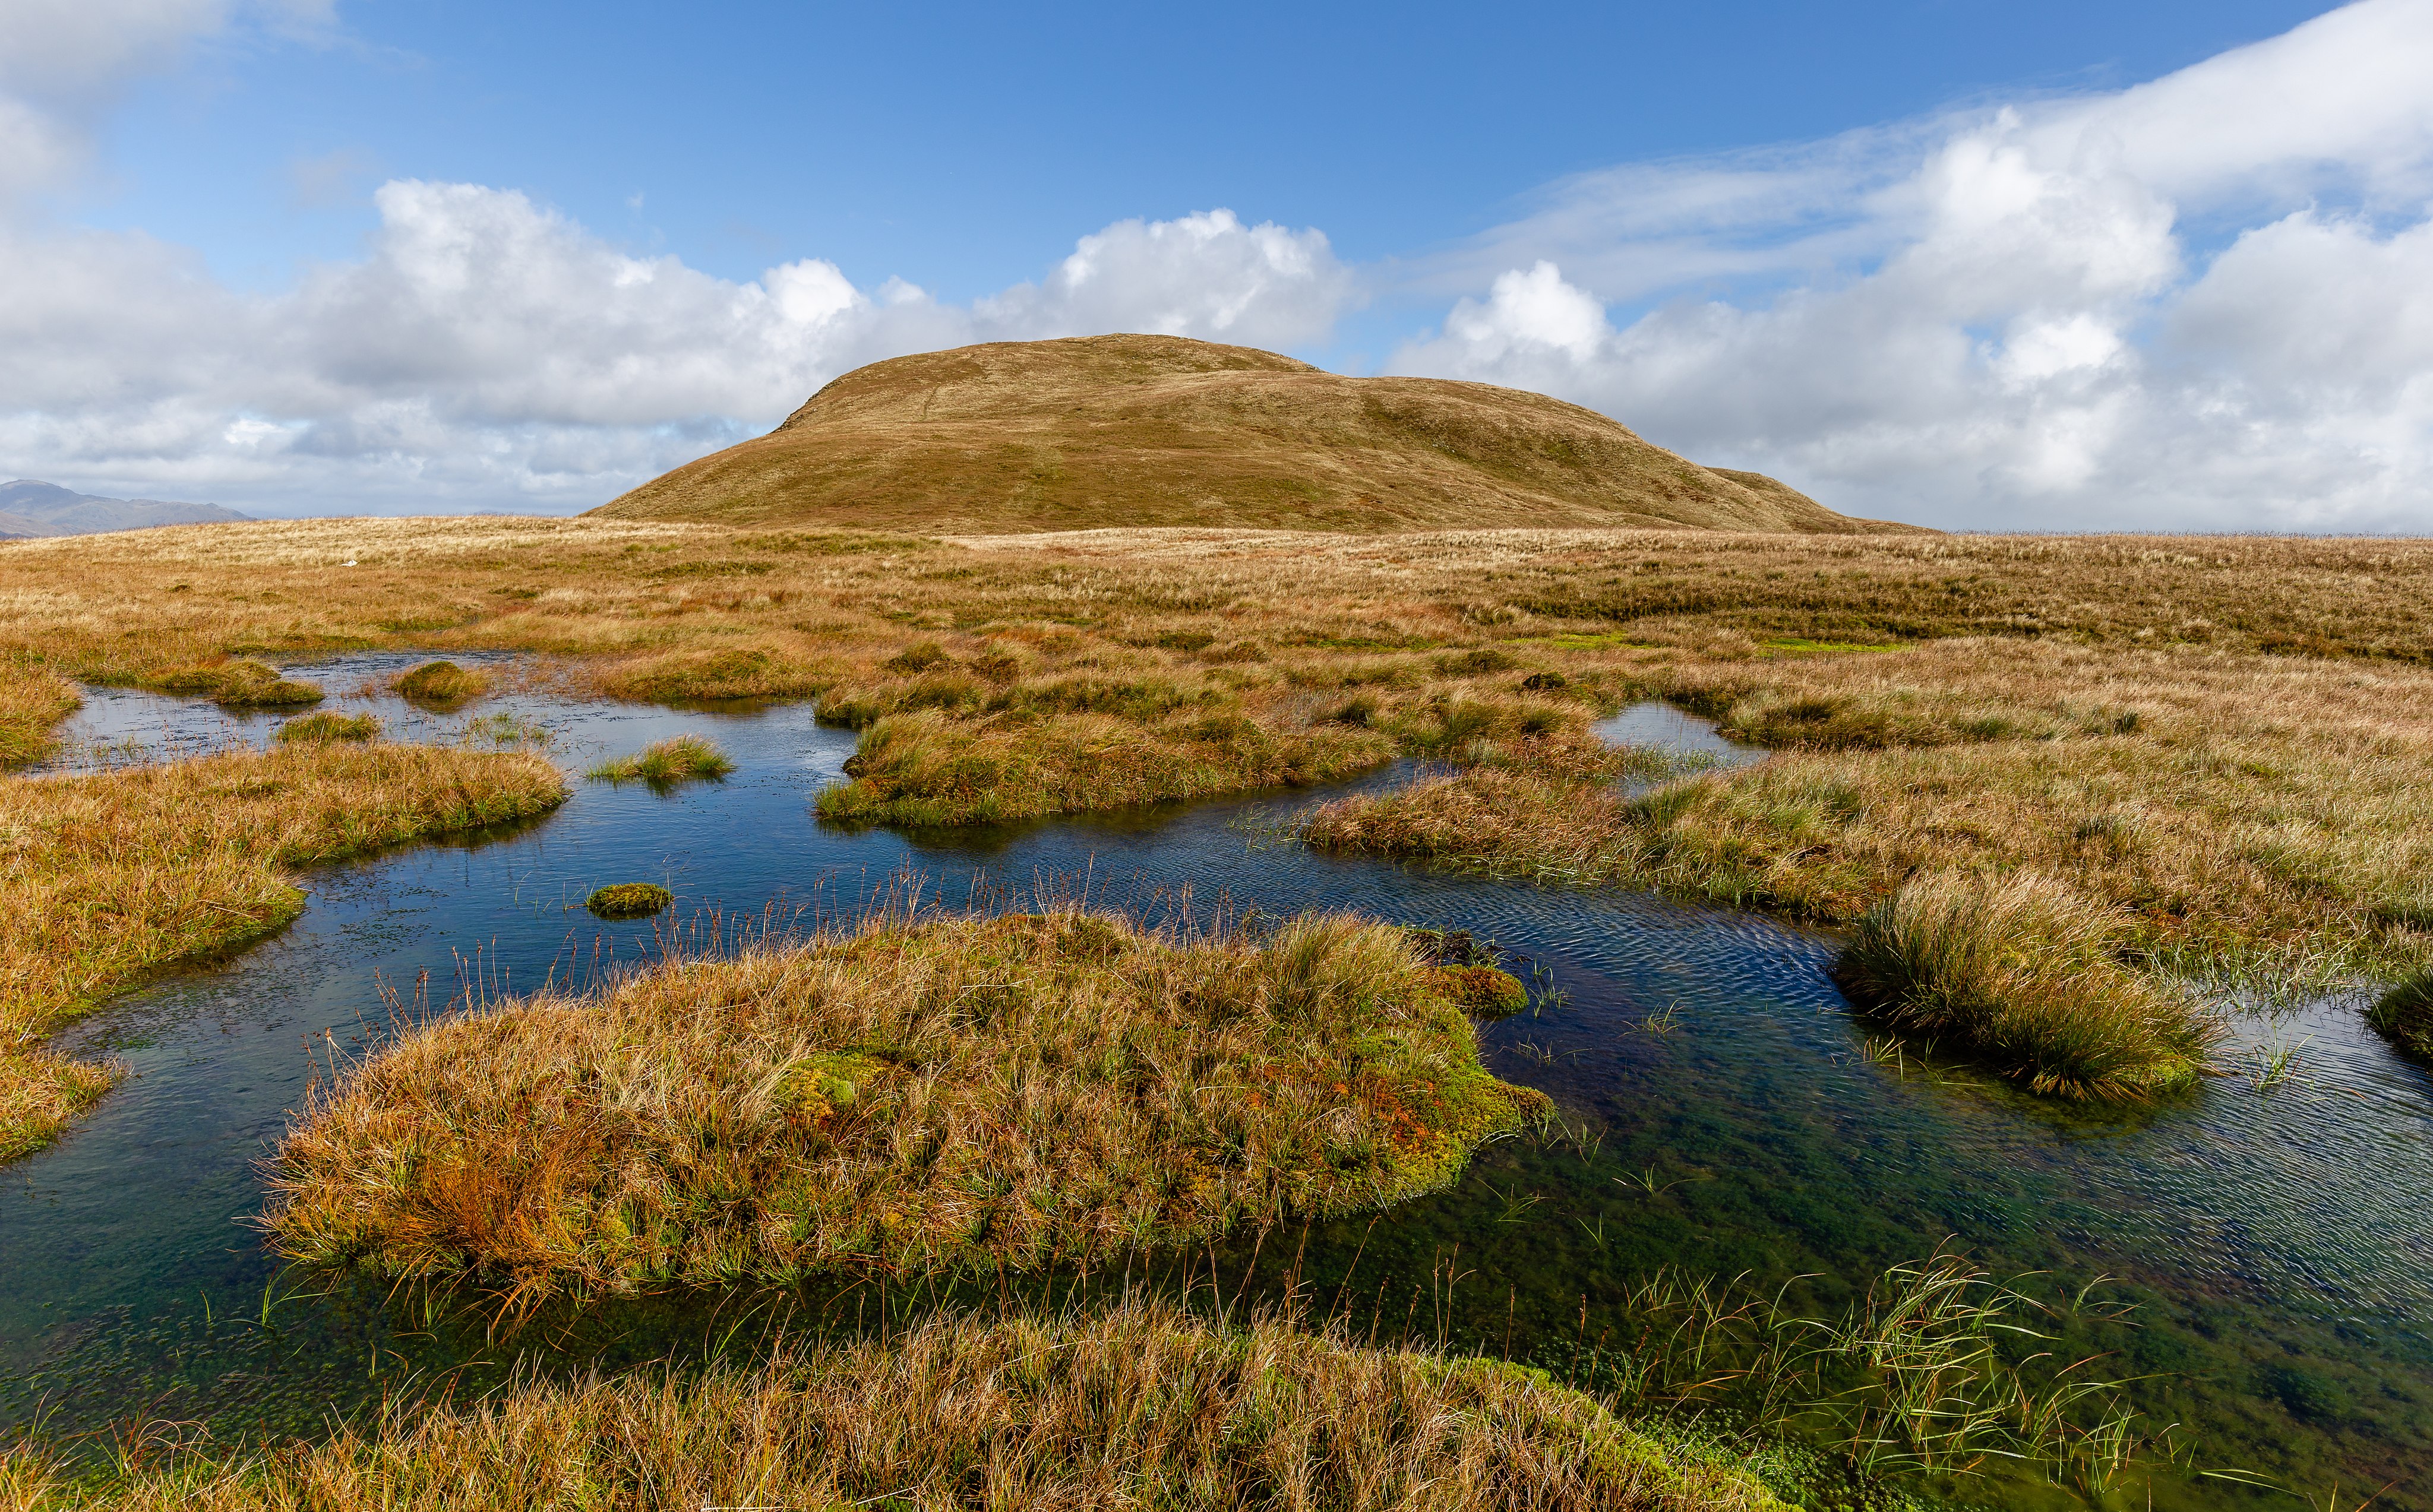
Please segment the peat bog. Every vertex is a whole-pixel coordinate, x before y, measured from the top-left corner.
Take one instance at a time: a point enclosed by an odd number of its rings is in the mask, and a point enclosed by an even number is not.
[[[1901,1486],[1997,1506],[2288,1506],[2289,1498],[2193,1472],[2233,1468],[2314,1495],[2394,1482],[2378,1505],[2433,1506],[2416,1472],[2433,1452],[2433,1226],[2416,1198],[2433,1182],[2433,1086],[2341,1000],[2225,1014],[2216,1068],[2279,1063],[2280,1077],[2220,1076],[2140,1104],[2060,1104],[1873,1027],[1834,985],[1841,937],[1743,912],[1318,852],[1282,839],[1306,806],[1406,784],[1412,769],[1389,766],[1337,789],[945,831],[825,825],[812,807],[858,744],[802,705],[682,711],[501,691],[478,714],[371,699],[389,738],[455,744],[504,716],[571,767],[691,735],[734,761],[721,783],[578,785],[550,818],[301,873],[311,902],[291,925],[239,955],[138,987],[67,1030],[60,1050],[118,1058],[130,1075],[57,1146],[6,1168],[0,1201],[0,1428],[39,1432],[79,1454],[135,1402],[219,1436],[326,1436],[326,1419],[446,1379],[462,1399],[526,1369],[565,1380],[587,1366],[719,1359],[739,1391],[783,1349],[918,1325],[942,1300],[990,1310],[1143,1288],[1243,1317],[1291,1301],[1357,1336],[1510,1358],[1639,1407],[1682,1406],[1683,1381],[1659,1344],[1688,1319],[1753,1379],[1833,1383],[1828,1362],[1787,1363],[1783,1317],[1864,1324],[1898,1267],[1963,1252],[1947,1334],[1907,1334],[1901,1360],[1958,1361],[1967,1313],[2006,1284],[2059,1359],[2084,1356],[2179,1465],[2142,1466],[2084,1495],[2026,1470],[1954,1480],[1927,1468]],[[1487,1145],[1452,1187],[1370,1215],[1318,1216],[1133,1260],[1127,1272],[1062,1267],[1023,1290],[986,1275],[959,1288],[886,1279],[682,1289],[543,1310],[522,1329],[492,1332],[496,1296],[403,1289],[354,1273],[282,1269],[250,1227],[267,1204],[264,1160],[313,1094],[389,1039],[391,1021],[544,989],[609,989],[629,967],[721,954],[774,929],[843,925],[911,885],[943,905],[997,911],[1080,903],[1180,926],[1342,910],[1495,942],[1533,989],[1530,1008],[1476,1028],[1486,1069],[1555,1100],[1557,1130]],[[280,718],[209,701],[88,688],[61,759],[273,741]],[[601,922],[583,908],[593,888],[638,875],[663,879],[675,903],[655,919]],[[422,658],[374,654],[291,671],[335,689],[396,676]],[[1822,1441],[1846,1442],[1849,1423],[1810,1421]],[[2102,1455],[2076,1440],[2081,1475]]]

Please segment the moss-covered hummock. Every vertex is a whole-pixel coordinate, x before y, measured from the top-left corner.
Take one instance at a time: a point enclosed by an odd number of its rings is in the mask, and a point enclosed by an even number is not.
[[[1038,1266],[1143,1247],[1208,1241],[1236,1227],[1377,1208],[1451,1184],[1480,1142],[1526,1127],[1550,1111],[1543,1095],[1500,1082],[1480,1066],[1472,1024],[1401,929],[1341,917],[1302,917],[1265,940],[1181,941],[1110,916],[880,919],[852,932],[709,960],[675,960],[588,999],[544,995],[408,1033],[312,1109],[281,1149],[272,1227],[279,1249],[309,1263],[360,1262],[390,1276],[483,1275],[530,1300],[565,1287],[604,1291],[858,1271],[903,1274]]]
[[[441,659],[423,663],[395,677],[390,685],[395,691],[409,701],[443,709],[457,707],[487,691],[490,680],[486,671],[468,670],[449,660]]]
[[[601,887],[588,895],[585,905],[592,913],[605,919],[633,919],[650,916],[662,910],[672,903],[673,896],[671,891],[659,885],[647,883],[626,883]]]

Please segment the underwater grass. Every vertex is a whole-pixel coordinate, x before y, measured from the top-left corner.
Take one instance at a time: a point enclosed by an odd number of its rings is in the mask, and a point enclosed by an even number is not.
[[[1072,912],[995,918],[912,915],[898,909],[842,931],[708,960],[673,960],[589,999],[548,994],[417,1028],[311,1100],[277,1152],[267,1229],[281,1253],[315,1265],[359,1265],[389,1277],[465,1279],[520,1307],[566,1290],[593,1295],[740,1281],[784,1283],[825,1272],[908,1275],[1031,1268],[1131,1249],[1210,1240],[1237,1227],[1380,1207],[1451,1184],[1478,1143],[1529,1126],[1550,1108],[1542,1094],[1502,1083],[1479,1066],[1475,1035],[1445,979],[1401,929],[1345,917],[1303,916],[1261,941],[1154,934],[1121,918]]]
[[[1135,1299],[1089,1316],[935,1314],[889,1339],[811,1345],[763,1365],[527,1384],[468,1402],[394,1402],[372,1423],[340,1426],[325,1440],[250,1453],[186,1448],[90,1487],[70,1482],[30,1450],[0,1459],[0,1506],[14,1512],[284,1512],[376,1506],[399,1512],[774,1507],[830,1512],[859,1506],[938,1509],[1157,1507],[1218,1512],[1249,1507],[1312,1507],[1345,1512],[1779,1512],[1784,1505],[1723,1454],[1670,1445],[1624,1424],[1594,1399],[1518,1366],[1415,1350],[1370,1348],[1266,1316],[1231,1328]]]
[[[1914,879],[1860,921],[1833,969],[1836,979],[1868,1012],[1898,1029],[1965,1048],[1974,1059],[2041,1094],[2084,1099],[2140,1100],[2193,1085],[2222,1027],[2188,998],[2118,960],[2122,919],[2055,879],[2029,873],[2000,878],[1937,873]]]
[[[616,784],[641,782],[657,789],[669,788],[687,781],[721,779],[734,771],[734,763],[714,743],[700,736],[683,735],[651,744],[640,753],[597,764],[585,773],[591,780]]]
[[[40,1047],[43,1037],[105,996],[172,962],[226,949],[286,923],[303,905],[289,870],[381,847],[545,811],[564,799],[564,783],[553,766],[536,757],[402,745],[298,741],[263,753],[245,751],[86,775],[7,779],[0,817],[0,889],[13,903],[0,917],[0,1161],[39,1148],[108,1086],[108,1068],[84,1067]]]
[[[484,670],[464,668],[450,660],[438,659],[420,664],[391,678],[389,685],[393,690],[409,701],[446,709],[457,707],[485,693],[491,686],[491,675]]]
[[[275,739],[279,743],[344,741],[361,743],[378,739],[383,726],[379,716],[368,712],[346,716],[329,710],[285,720],[279,727]]]

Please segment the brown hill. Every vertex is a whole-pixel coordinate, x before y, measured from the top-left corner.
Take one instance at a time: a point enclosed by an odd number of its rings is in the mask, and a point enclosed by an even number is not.
[[[682,467],[592,511],[603,516],[987,534],[1147,524],[1366,531],[1477,527],[1658,526],[1829,533],[1896,529],[1840,516],[1769,477],[1703,467],[1648,443],[1605,416],[1543,396],[1477,383],[1410,378],[1347,378],[1267,351],[1163,336],[1113,336],[976,346],[870,364],[825,385],[773,433]]]

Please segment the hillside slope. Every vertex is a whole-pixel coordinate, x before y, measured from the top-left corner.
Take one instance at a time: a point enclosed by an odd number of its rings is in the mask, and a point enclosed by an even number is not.
[[[829,382],[774,432],[680,467],[592,511],[601,516],[980,533],[1176,525],[1370,531],[1474,527],[1658,526],[1832,533],[1898,529],[1840,516],[1770,478],[1705,468],[1646,442],[1607,416],[1545,397],[1489,385],[1426,379],[1341,377],[1278,354],[1175,337],[1117,335],[971,347],[874,363]]]

